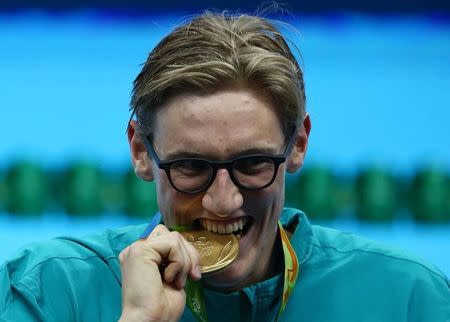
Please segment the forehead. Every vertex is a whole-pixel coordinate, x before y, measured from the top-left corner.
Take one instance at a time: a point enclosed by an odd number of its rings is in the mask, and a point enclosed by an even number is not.
[[[242,88],[228,88],[209,93],[186,93],[173,97],[158,109],[154,130],[154,142],[157,149],[165,154],[177,151],[189,151],[219,156],[240,151],[240,149],[278,147],[284,142],[284,138],[278,112],[269,97],[254,89]]]

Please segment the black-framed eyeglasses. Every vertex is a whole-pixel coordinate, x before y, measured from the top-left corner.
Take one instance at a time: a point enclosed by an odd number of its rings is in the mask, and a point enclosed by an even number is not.
[[[263,189],[271,185],[275,180],[279,167],[287,158],[295,141],[295,136],[296,128],[295,126],[290,135],[283,153],[278,155],[258,154],[254,154],[237,157],[231,160],[219,161],[213,161],[201,158],[182,158],[166,161],[161,161],[156,152],[148,137],[143,138],[149,156],[153,159],[160,169],[165,170],[170,183],[176,191],[193,194],[205,191],[211,186],[215,179],[218,169],[223,168],[227,169],[230,177],[234,184],[239,188],[246,190],[258,190]]]

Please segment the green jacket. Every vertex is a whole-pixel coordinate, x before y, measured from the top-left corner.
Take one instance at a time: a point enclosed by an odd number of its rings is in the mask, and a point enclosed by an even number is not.
[[[295,289],[280,320],[289,321],[320,322],[324,321],[343,322],[359,321],[394,322],[450,322],[450,285],[445,276],[433,266],[405,253],[347,233],[311,225],[304,214],[294,209],[284,209],[280,219],[285,229],[294,231],[291,241],[300,263],[300,272]],[[16,256],[0,266],[0,321],[58,321],[117,321],[121,311],[121,276],[118,256],[121,250],[136,240],[145,232],[146,224],[111,230],[81,238],[65,237],[31,245]],[[205,289],[205,300],[209,321],[273,321],[277,315],[283,283],[281,275],[230,294],[223,294]],[[186,308],[181,321],[194,321],[193,314]]]

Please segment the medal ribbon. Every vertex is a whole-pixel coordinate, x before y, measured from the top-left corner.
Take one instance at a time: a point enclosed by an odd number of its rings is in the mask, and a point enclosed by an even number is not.
[[[295,286],[299,270],[299,263],[294,249],[285,231],[280,222],[278,222],[284,257],[284,281],[281,305],[275,321],[278,321],[286,306],[288,300]],[[185,290],[187,297],[186,301],[189,308],[199,322],[208,322],[206,311],[202,284],[201,281],[194,281],[188,278],[186,283]],[[161,216],[158,212],[140,238],[147,238],[156,225],[161,222]],[[188,229],[189,227],[176,226],[173,230],[180,231]]]
[[[189,308],[193,314],[199,322],[208,322],[205,305],[203,289],[201,281],[202,280],[196,281],[193,280],[188,277],[186,281],[185,289],[186,295],[186,302]],[[179,232],[192,229],[188,226],[174,226],[172,229]]]
[[[278,222],[279,229],[282,243],[284,258],[285,269],[284,274],[284,283],[282,299],[281,305],[276,320],[277,321],[283,312],[285,308],[290,295],[292,293],[296,283],[299,271],[299,263],[294,249],[285,231],[280,222]]]
[[[294,249],[285,231],[280,222],[278,222],[284,257],[284,284],[281,305],[276,320],[277,321],[285,309],[287,302],[295,286],[299,270],[299,263]],[[202,284],[201,281],[194,281],[188,278],[185,289],[187,297],[187,305],[193,314],[199,322],[208,322]],[[185,230],[185,227],[175,227],[177,231]]]

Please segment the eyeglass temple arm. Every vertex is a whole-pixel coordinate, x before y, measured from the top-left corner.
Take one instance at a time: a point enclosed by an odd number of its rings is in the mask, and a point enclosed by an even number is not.
[[[159,165],[160,161],[160,160],[150,141],[148,136],[142,135],[142,139],[145,147],[151,158]]]

